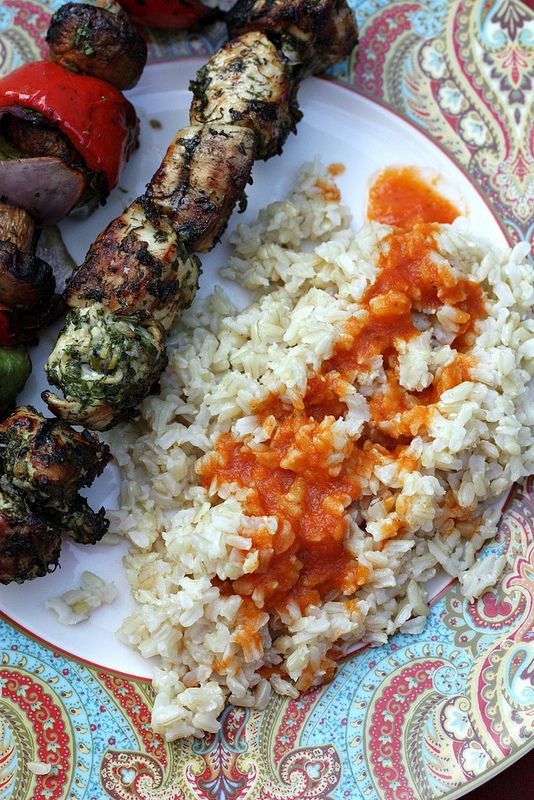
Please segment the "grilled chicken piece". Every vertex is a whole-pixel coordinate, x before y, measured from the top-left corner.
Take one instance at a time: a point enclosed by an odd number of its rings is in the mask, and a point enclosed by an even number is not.
[[[30,406],[20,406],[0,425],[0,461],[3,475],[18,489],[26,492],[29,497],[45,505],[50,501],[59,499],[64,503],[75,497],[80,488],[91,485],[97,476],[101,474],[111,457],[107,445],[99,441],[97,437],[87,431],[79,432],[56,419],[47,419]]]
[[[233,126],[212,124],[203,126],[194,126],[180,130],[147,188],[146,196],[170,221],[178,238],[183,242],[188,252],[207,252],[213,247],[223,232],[236,203],[244,201],[244,189],[249,180],[255,154],[255,135],[250,129]]]
[[[137,84],[145,65],[147,57],[147,49],[145,41],[128,16],[122,9],[115,12],[83,3],[66,3],[52,17],[46,38],[49,46],[50,59],[73,71],[102,79],[122,90],[131,88]]]
[[[167,363],[165,351],[165,330],[146,312],[131,314],[110,312],[102,305],[94,304],[85,308],[77,308],[70,312],[46,365],[47,376],[51,384],[60,388],[65,396],[64,400],[47,390],[41,395],[52,412],[65,421],[99,430],[106,430],[119,422],[136,416],[135,407],[149,394]]]
[[[43,514],[48,522],[60,529],[63,533],[68,535],[79,544],[96,544],[108,530],[109,522],[106,518],[104,507],[97,512],[91,509],[84,497],[77,497],[65,504],[49,505],[43,508]]]
[[[301,117],[296,101],[296,84],[292,81],[285,58],[262,32],[250,31],[228,43],[213,55],[191,83],[190,88],[194,95],[190,115],[190,125],[200,124],[235,125],[252,129],[256,136],[256,158],[266,159],[280,152],[289,132],[295,131],[297,122]]]
[[[110,459],[109,447],[98,440],[96,436],[86,431],[79,432],[59,420],[43,418],[33,407],[18,407],[0,426],[0,467],[2,476],[0,487],[0,565],[10,551],[17,554],[16,564],[4,563],[4,582],[25,580],[48,572],[48,564],[58,564],[61,533],[66,533],[79,543],[96,543],[108,529],[104,508],[95,513],[84,498],[77,496],[80,489],[91,484],[100,475]],[[7,540],[2,542],[2,499],[6,498],[8,514],[3,514],[11,526],[7,528]]]
[[[26,254],[33,254],[36,240],[36,233],[34,220],[26,210],[0,201],[0,241],[4,241],[11,242],[17,249]]]
[[[73,167],[83,166],[83,162],[77,150],[62,132],[55,126],[40,119],[34,120],[6,114],[5,127],[6,134],[13,145],[28,156],[57,157]]]
[[[261,31],[282,51],[292,66],[295,77],[300,80],[307,75],[322,71],[351,53],[358,41],[357,25],[352,11],[345,0],[239,0],[226,17],[230,37],[239,36],[249,31]]]
[[[75,308],[83,308],[95,303],[101,304],[109,311],[123,311],[128,312],[147,311],[168,330],[172,325],[179,310],[188,307],[196,291],[201,264],[195,256],[188,257],[184,246],[178,239],[169,220],[146,198],[139,198],[130,205],[123,214],[109,224],[92,245],[84,262],[68,281],[65,295],[68,305]]]
[[[57,566],[61,547],[61,535],[59,530],[32,512],[23,495],[0,478],[0,583],[20,582],[42,576],[52,571]]]
[[[48,264],[37,257],[21,252],[15,245],[8,241],[0,241],[0,303],[16,309],[34,309],[40,306],[49,306],[55,291],[55,281],[52,269]]]

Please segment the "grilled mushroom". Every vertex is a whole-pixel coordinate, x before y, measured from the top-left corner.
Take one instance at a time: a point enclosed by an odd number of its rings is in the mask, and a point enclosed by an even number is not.
[[[52,269],[48,264],[33,255],[36,239],[35,225],[30,215],[24,209],[0,202],[0,304],[19,309],[32,309],[40,305],[48,305],[55,291],[55,281]]]
[[[12,242],[0,241],[0,303],[17,309],[31,309],[49,304],[54,294],[55,286],[55,279],[51,268],[47,263],[36,257],[23,253]]]
[[[63,400],[48,390],[42,393],[43,398],[52,412],[65,421],[83,425],[98,430],[106,430],[121,421],[135,416],[135,407],[150,391],[166,365],[164,328],[145,311],[132,314],[108,312],[103,305],[94,304],[70,312],[46,366],[47,375],[51,384],[60,388],[66,396]]]
[[[52,571],[57,566],[61,547],[61,535],[59,530],[42,519],[31,510],[23,494],[8,484],[4,479],[0,479],[0,583],[20,582],[42,576]]]
[[[0,202],[0,241],[5,241],[10,242],[19,250],[23,253],[32,254],[34,250],[36,238],[36,229],[34,220],[26,210]]]
[[[51,59],[70,70],[102,79],[122,90],[131,88],[137,84],[145,65],[147,57],[147,49],[145,41],[122,8],[116,12],[84,3],[75,3],[69,2],[62,6],[52,17],[46,38],[49,46]]]
[[[225,229],[229,217],[236,203],[244,201],[244,189],[249,180],[255,153],[255,136],[250,129],[233,126],[214,125],[194,126],[180,130],[147,188],[146,196],[172,223],[175,233],[184,244],[188,252],[206,252],[212,248]]]
[[[251,31],[228,43],[213,55],[189,85],[194,97],[191,107],[190,120],[191,125],[200,124],[236,125],[252,129],[256,136],[257,158],[266,159],[281,152],[284,142],[291,131],[295,131],[297,122],[302,116],[296,103],[296,85],[291,79],[285,58],[267,38],[263,33]]]
[[[315,72],[321,72],[350,53],[358,43],[358,33],[354,14],[345,0],[239,0],[226,17],[230,36],[235,37],[250,31],[261,31],[282,51],[292,66],[293,74],[299,79]]]

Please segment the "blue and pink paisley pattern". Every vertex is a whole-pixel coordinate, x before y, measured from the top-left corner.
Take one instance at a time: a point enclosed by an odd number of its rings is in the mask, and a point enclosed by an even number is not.
[[[333,683],[291,702],[276,697],[263,713],[229,707],[223,714],[221,732],[204,740],[168,744],[149,728],[152,690],[149,683],[87,665],[53,650],[0,618],[0,800],[341,800],[428,800],[453,794],[534,745],[534,488],[531,480],[516,491],[503,518],[498,539],[485,550],[507,553],[508,567],[495,588],[470,605],[453,585],[434,605],[422,636],[397,636],[386,646],[365,650],[343,662]],[[449,153],[482,190],[512,240],[533,239],[534,191],[532,96],[534,16],[516,0],[393,0],[353,0],[361,34],[359,58],[336,66],[331,75],[410,120]],[[44,36],[50,15],[63,0],[3,0],[0,9],[0,75],[45,54]],[[150,60],[209,55],[224,39],[224,26],[219,21],[200,32],[149,33]],[[47,775],[36,775],[27,768],[31,761],[44,761],[52,766]]]

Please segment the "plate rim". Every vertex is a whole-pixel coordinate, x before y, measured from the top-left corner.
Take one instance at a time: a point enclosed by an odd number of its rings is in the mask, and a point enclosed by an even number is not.
[[[513,246],[513,240],[490,199],[454,155],[413,120],[401,114],[382,100],[343,81],[330,76],[320,75],[314,77],[357,95],[367,102],[380,107],[388,114],[392,114],[403,123],[407,124],[443,153],[463,175],[482,200],[501,231],[509,247]],[[478,776],[474,777],[455,789],[440,796],[443,800],[457,800],[467,795],[513,765],[534,749],[534,735],[522,745]],[[111,668],[72,653],[68,650],[53,643],[34,633],[12,618],[0,608],[0,616],[8,625],[20,631],[27,637],[40,643],[51,651],[63,654],[70,660],[119,677],[123,677],[150,684],[152,679]],[[205,59],[197,56],[187,56],[167,59],[148,64],[147,68],[155,71],[161,67],[189,62],[205,63]],[[432,598],[430,604],[435,603],[455,585],[458,579],[453,579]],[[512,486],[503,508],[504,513],[514,489]],[[7,641],[9,647],[9,637]]]

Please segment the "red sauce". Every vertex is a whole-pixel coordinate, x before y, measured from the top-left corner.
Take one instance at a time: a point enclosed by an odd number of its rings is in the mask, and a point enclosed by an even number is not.
[[[343,543],[346,523],[344,518],[346,507],[359,496],[358,467],[368,456],[355,452],[339,476],[333,476],[321,465],[333,450],[330,437],[320,437],[320,423],[304,414],[286,411],[269,445],[264,452],[258,453],[228,436],[222,436],[217,444],[216,457],[205,462],[200,472],[203,485],[209,485],[215,476],[219,482],[235,482],[251,490],[251,498],[244,504],[246,513],[252,516],[276,515],[280,522],[274,536],[265,529],[258,536],[252,535],[253,547],[258,547],[265,556],[257,571],[232,583],[232,591],[258,600],[267,607],[276,607],[282,611],[289,600],[297,602],[302,609],[334,590],[352,594],[366,581],[367,570],[359,566],[345,549]],[[288,469],[280,466],[296,443],[302,447]],[[258,413],[267,417],[274,409],[267,405]]]
[[[328,166],[327,170],[329,174],[335,177],[340,175],[344,173],[346,169],[345,165],[341,163],[333,163]]]
[[[436,191],[431,184],[422,178],[416,167],[391,167],[382,171],[369,190],[367,214],[369,220],[405,228],[412,227],[416,224],[427,222],[450,223],[461,214],[451,202]]]
[[[437,372],[433,384],[421,392],[409,392],[398,384],[398,341],[407,341],[419,333],[413,322],[412,312],[436,310],[446,303],[463,312],[456,345],[472,333],[474,323],[485,315],[483,296],[478,283],[456,278],[448,266],[434,259],[436,222],[452,221],[459,212],[409,169],[384,171],[370,191],[370,217],[398,225],[384,241],[377,278],[362,299],[365,317],[349,321],[333,356],[308,380],[307,391],[298,407],[288,407],[274,395],[256,407],[257,416],[273,430],[271,438],[258,450],[227,435],[221,437],[212,456],[205,459],[199,470],[203,485],[236,483],[250,490],[244,511],[251,516],[277,516],[279,526],[273,535],[266,528],[253,535],[253,547],[261,552],[258,570],[221,587],[225,591],[241,594],[247,601],[245,617],[254,616],[256,606],[283,612],[292,600],[303,610],[332,594],[352,595],[367,580],[367,571],[343,546],[347,523],[346,509],[360,497],[362,477],[368,478],[376,465],[395,461],[398,469],[413,471],[419,464],[406,450],[413,437],[427,428],[442,392],[468,379],[472,358],[461,354],[447,367]],[[337,453],[331,425],[347,413],[342,390],[372,356],[382,356],[386,379],[383,391],[368,400],[371,417],[358,441],[346,443],[341,463],[333,467],[332,456]],[[402,508],[397,508],[392,494],[389,511],[396,511],[385,534],[388,538],[403,533]],[[254,625],[245,622],[239,637],[255,636]],[[329,183],[318,181],[325,194],[333,191]],[[409,197],[413,214],[400,210]]]
[[[338,203],[340,201],[341,197],[339,189],[335,183],[331,183],[325,180],[318,178],[315,185],[320,189],[323,195],[324,199],[330,202],[334,202]]]

